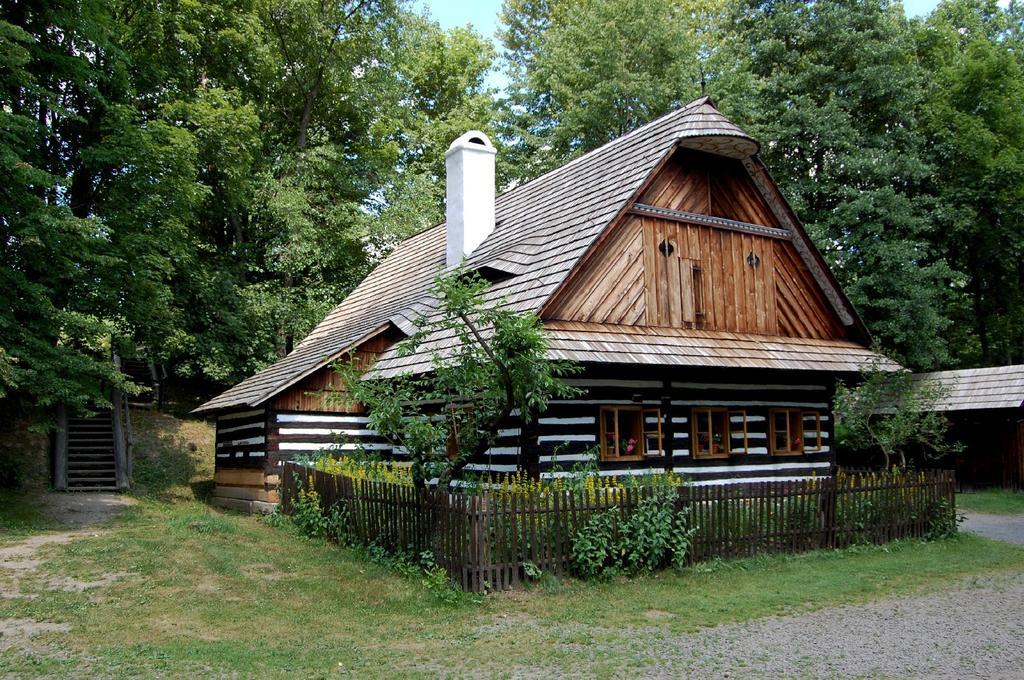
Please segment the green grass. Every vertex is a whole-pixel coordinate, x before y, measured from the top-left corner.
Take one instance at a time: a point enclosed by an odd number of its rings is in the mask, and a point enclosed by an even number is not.
[[[288,524],[279,528],[262,519],[215,511],[200,501],[210,488],[212,432],[206,424],[154,414],[136,415],[138,502],[96,535],[39,550],[46,563],[18,580],[19,597],[0,597],[0,616],[70,624],[70,633],[39,635],[30,644],[0,652],[0,676],[324,677],[347,673],[375,677],[435,677],[439,674],[508,676],[542,669],[546,674],[606,677],[642,673],[661,664],[658,649],[678,635],[709,626],[941,588],[954,579],[1022,568],[1024,549],[968,535],[933,543],[907,542],[885,546],[717,563],[677,573],[593,583],[545,578],[531,591],[482,597],[462,595],[450,606],[433,597],[420,580],[369,561],[359,552],[300,537]],[[0,494],[0,545],[54,528],[31,494]],[[113,584],[78,593],[50,590],[47,581],[57,577],[94,581],[113,572],[122,576]],[[13,582],[12,572],[0,569],[0,588]]]
[[[634,643],[647,636],[671,636],[709,626],[936,588],[954,578],[1020,567],[1024,549],[969,536],[931,543],[909,542],[887,546],[719,563],[683,572],[597,583],[552,581],[531,591],[482,597],[462,596],[456,605],[441,605],[419,582],[366,560],[361,553],[302,538],[288,528],[276,528],[254,518],[216,512],[197,502],[142,500],[105,533],[43,550],[48,563],[21,587],[26,597],[0,600],[0,616],[70,623],[71,633],[40,636],[34,655],[12,649],[0,654],[0,674],[157,675],[325,676],[341,671],[374,676],[433,676],[449,668],[457,674],[498,674],[543,667],[551,672],[606,676],[640,671],[658,661]],[[89,581],[111,571],[126,574],[117,584],[82,593],[45,591],[43,580],[58,574]],[[58,647],[68,652],[64,659],[52,650]]]
[[[38,501],[38,491],[14,491],[0,488],[0,545],[20,540],[29,535],[50,529],[58,528],[59,524],[45,513],[42,506]]]
[[[983,491],[958,494],[956,500],[958,508],[964,510],[1006,515],[1024,514],[1024,492],[999,489],[992,489]]]

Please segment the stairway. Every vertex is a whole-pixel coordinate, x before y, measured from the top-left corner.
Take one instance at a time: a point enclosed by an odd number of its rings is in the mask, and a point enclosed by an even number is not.
[[[67,491],[116,491],[116,466],[114,446],[114,431],[111,410],[88,418],[68,418],[67,463]]]
[[[140,394],[130,397],[130,404],[137,406],[153,407],[157,400],[158,384],[155,374],[155,370],[147,360],[141,359],[129,359],[121,358],[120,363],[121,372],[130,378],[132,382],[144,388]]]

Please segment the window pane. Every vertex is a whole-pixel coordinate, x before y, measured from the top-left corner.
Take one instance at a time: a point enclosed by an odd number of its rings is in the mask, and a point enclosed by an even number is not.
[[[788,415],[786,411],[776,411],[773,416],[774,438],[773,445],[776,450],[784,452],[788,450]]]
[[[639,410],[628,410],[624,411],[620,411],[620,456],[634,456],[642,454],[643,449],[641,440],[643,435],[642,414]]]
[[[804,447],[804,426],[802,412],[798,411],[789,411],[789,418],[790,436],[789,450],[792,452],[802,452]]]
[[[710,433],[711,429],[710,422],[710,412],[706,410],[699,410],[695,412],[696,421],[697,441],[695,444],[695,454],[702,454],[710,451]]]
[[[613,457],[617,455],[616,442],[616,410],[611,408],[602,410],[602,419],[604,435],[603,449],[606,457]]]

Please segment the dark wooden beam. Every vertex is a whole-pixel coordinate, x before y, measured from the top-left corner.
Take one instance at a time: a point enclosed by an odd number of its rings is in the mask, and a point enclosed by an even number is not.
[[[656,217],[667,220],[708,226],[784,240],[792,240],[792,235],[788,230],[749,223],[730,219],[683,211],[675,210],[637,203],[632,206],[629,212],[633,214]]]

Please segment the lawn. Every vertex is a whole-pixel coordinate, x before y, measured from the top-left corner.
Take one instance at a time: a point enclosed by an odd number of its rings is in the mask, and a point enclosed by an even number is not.
[[[19,575],[0,568],[0,589],[16,584],[17,596],[0,598],[0,621],[13,618],[69,624],[69,632],[40,634],[28,644],[5,649],[0,637],[0,675],[321,677],[349,673],[364,676],[510,675],[542,670],[546,675],[618,676],[641,673],[660,662],[652,642],[710,626],[936,589],[960,577],[1021,569],[1024,549],[967,535],[932,543],[917,542],[710,564],[684,571],[602,582],[545,579],[530,591],[482,596],[460,595],[454,604],[445,604],[424,586],[422,579],[370,561],[364,553],[301,537],[290,525],[214,510],[201,501],[209,490],[211,431],[207,425],[151,414],[138,415],[137,502],[109,526],[67,544],[41,547],[42,566]],[[0,546],[54,529],[31,494],[0,494]],[[113,574],[113,583],[78,592],[51,589],[54,579],[96,582]]]
[[[416,579],[367,560],[362,553],[303,538],[288,527],[277,527],[255,518],[217,512],[198,502],[143,499],[106,531],[65,545],[43,548],[46,564],[21,583],[22,597],[0,600],[0,617],[70,623],[70,633],[36,637],[34,654],[10,649],[0,654],[0,674],[161,675],[323,676],[341,671],[383,676],[432,676],[449,669],[458,674],[491,674],[543,667],[555,672],[606,676],[641,670],[654,661],[631,643],[648,636],[677,634],[713,625],[934,588],[955,577],[1020,567],[1024,550],[970,536],[930,543],[910,542],[888,546],[720,563],[677,573],[601,583],[549,582],[528,592],[477,597],[464,595],[454,604],[442,604]],[[112,572],[120,577],[114,584],[80,593],[45,590],[45,580],[65,576],[89,582]]]
[[[964,510],[1005,515],[1024,514],[1024,492],[1000,489],[991,489],[982,491],[958,494],[956,498],[957,508]]]

